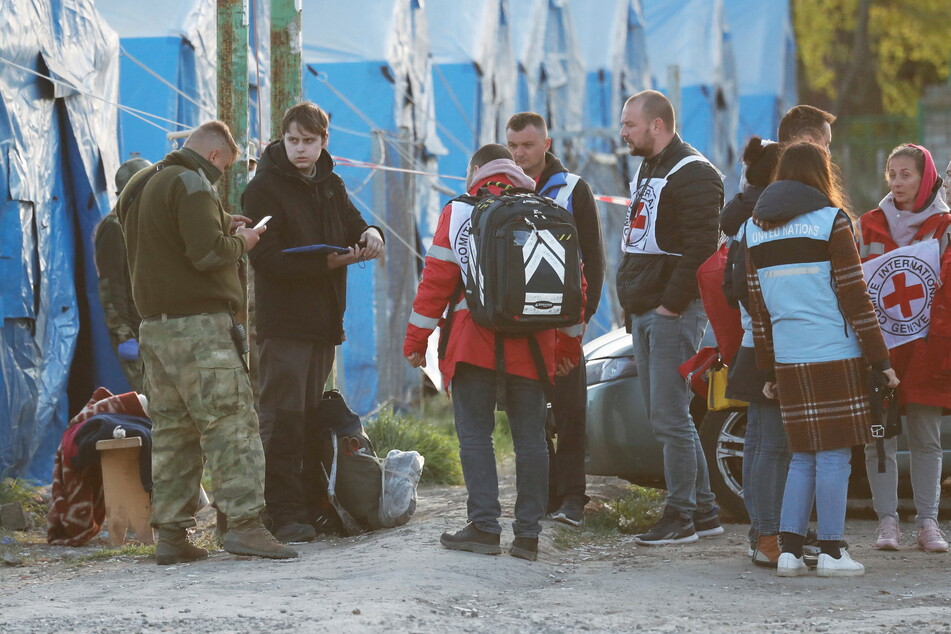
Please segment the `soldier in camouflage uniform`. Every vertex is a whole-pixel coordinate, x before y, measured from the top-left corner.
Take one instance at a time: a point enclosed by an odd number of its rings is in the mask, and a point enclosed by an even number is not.
[[[94,258],[99,280],[98,287],[100,300],[111,342],[126,378],[132,390],[143,394],[143,368],[138,345],[140,317],[133,302],[131,281],[127,263],[125,243],[117,216],[114,209],[97,224],[94,236]],[[132,158],[121,165],[116,173],[115,180],[118,196],[136,172],[152,165],[150,161],[142,158]]]
[[[116,211],[125,234],[135,303],[143,317],[139,332],[153,427],[152,480],[152,524],[160,532],[155,555],[160,565],[206,558],[207,552],[188,542],[186,529],[194,526],[204,459],[211,475],[213,495],[219,509],[227,516],[229,529],[223,540],[223,548],[230,553],[276,558],[296,558],[297,552],[277,542],[259,519],[264,506],[264,457],[249,378],[231,335],[235,312],[244,308],[245,292],[237,271],[245,253],[256,245],[263,230],[246,227],[247,217],[226,214],[212,185],[235,160],[238,149],[226,125],[216,121],[201,125],[188,137],[182,150],[173,151],[155,166],[135,174],[122,194]]]

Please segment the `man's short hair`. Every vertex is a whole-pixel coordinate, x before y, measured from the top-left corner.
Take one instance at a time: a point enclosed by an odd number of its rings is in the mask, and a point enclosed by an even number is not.
[[[529,125],[536,127],[543,135],[547,139],[548,133],[547,125],[544,118],[538,113],[526,111],[514,114],[508,120],[506,124],[506,130],[510,129],[515,132],[519,132],[523,130]]]
[[[327,136],[329,128],[329,117],[323,109],[311,102],[303,102],[289,108],[285,113],[282,123],[282,135],[287,133],[291,123],[296,122],[299,128],[307,132],[323,137]]]
[[[195,147],[209,148],[226,146],[230,150],[232,158],[238,157],[238,147],[227,125],[223,121],[214,120],[202,124],[190,133],[184,144],[184,147],[197,148]]]
[[[636,101],[641,105],[642,112],[648,121],[652,121],[659,118],[663,123],[667,131],[675,131],[675,116],[673,107],[670,101],[660,92],[653,90],[644,90],[628,98],[625,105],[627,105]]]
[[[486,144],[478,149],[471,158],[469,164],[469,168],[477,167],[481,167],[494,160],[503,159],[514,160],[512,154],[507,147],[497,144]]]
[[[836,116],[818,108],[808,105],[797,105],[786,112],[782,118],[778,130],[778,141],[783,145],[805,134],[818,138],[821,137],[823,124],[827,122],[830,126],[836,121]]]

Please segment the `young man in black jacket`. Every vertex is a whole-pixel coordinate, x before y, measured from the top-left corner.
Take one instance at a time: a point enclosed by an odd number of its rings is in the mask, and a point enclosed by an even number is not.
[[[617,291],[621,305],[630,320],[637,370],[653,431],[663,447],[667,493],[665,514],[648,532],[635,537],[638,543],[648,545],[683,543],[722,533],[699,436],[689,413],[689,397],[677,368],[697,352],[707,324],[696,279],[697,268],[716,250],[718,235],[718,216],[723,203],[723,187],[720,174],[707,159],[676,135],[672,104],[658,91],[643,91],[628,99],[621,114],[621,139],[627,144],[632,155],[645,157],[637,176],[631,184],[632,202],[622,236],[623,258],[617,274]]]
[[[507,145],[519,167],[536,182],[536,192],[552,199],[573,214],[578,231],[579,244],[588,285],[585,309],[585,324],[591,319],[597,310],[602,292],[605,263],[600,222],[594,197],[588,184],[577,175],[569,173],[558,158],[550,152],[551,141],[544,118],[535,112],[520,112],[508,119],[506,129]],[[548,510],[553,519],[574,526],[581,524],[583,509],[588,501],[584,469],[586,413],[586,375],[583,354],[579,364],[555,380],[555,397],[552,405],[556,426],[557,446],[549,438],[549,489]]]
[[[333,366],[335,347],[344,340],[343,319],[346,303],[347,265],[380,257],[384,249],[382,230],[368,225],[350,201],[342,180],[333,171],[334,163],[326,150],[329,138],[329,117],[314,103],[305,102],[288,109],[282,124],[283,137],[265,148],[253,180],[248,185],[241,200],[246,214],[256,222],[269,215],[267,236],[249,256],[255,271],[257,333],[260,352],[260,423],[266,458],[265,498],[275,537],[285,542],[314,540],[313,518],[306,518],[302,478],[305,426],[314,426],[325,383]],[[323,244],[348,248],[344,254],[286,254],[286,248]]]

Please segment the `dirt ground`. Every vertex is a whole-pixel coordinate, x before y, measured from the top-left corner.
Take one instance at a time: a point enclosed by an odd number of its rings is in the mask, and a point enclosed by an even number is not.
[[[237,557],[219,550],[203,563],[161,567],[147,557],[87,558],[98,547],[70,548],[31,545],[23,555],[26,565],[0,567],[0,632],[440,632],[699,631],[732,632],[795,631],[824,632],[951,632],[951,554],[930,555],[913,550],[910,524],[905,526],[903,550],[889,554],[871,549],[874,521],[849,519],[847,531],[853,556],[868,567],[865,577],[839,579],[777,578],[773,571],[755,567],[745,558],[747,525],[727,524],[725,535],[678,547],[639,547],[627,535],[599,543],[580,543],[561,549],[554,545],[557,532],[573,530],[546,521],[539,562],[528,562],[505,555],[494,557],[444,550],[437,541],[441,532],[461,528],[465,515],[465,492],[462,486],[422,489],[418,513],[407,526],[352,538],[332,539],[299,546],[300,559],[283,562]],[[512,477],[503,481],[503,547],[512,541],[509,523],[515,495]],[[608,497],[621,495],[621,481],[592,477],[591,493]]]

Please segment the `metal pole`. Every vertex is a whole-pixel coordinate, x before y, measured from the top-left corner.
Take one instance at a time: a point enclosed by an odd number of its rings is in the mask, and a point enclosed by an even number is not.
[[[682,131],[683,127],[681,103],[681,90],[680,69],[679,65],[669,65],[667,69],[667,79],[668,97],[673,107],[675,114],[675,131]]]
[[[281,137],[281,124],[285,111],[302,100],[301,15],[301,0],[271,0],[271,133],[271,140]]]
[[[240,212],[240,196],[247,183],[248,164],[247,159],[249,106],[248,45],[249,17],[247,0],[217,0],[217,73],[218,99],[217,106],[219,119],[228,125],[239,149],[239,156],[233,167],[226,172],[219,187],[219,195],[227,211],[232,214]]]

